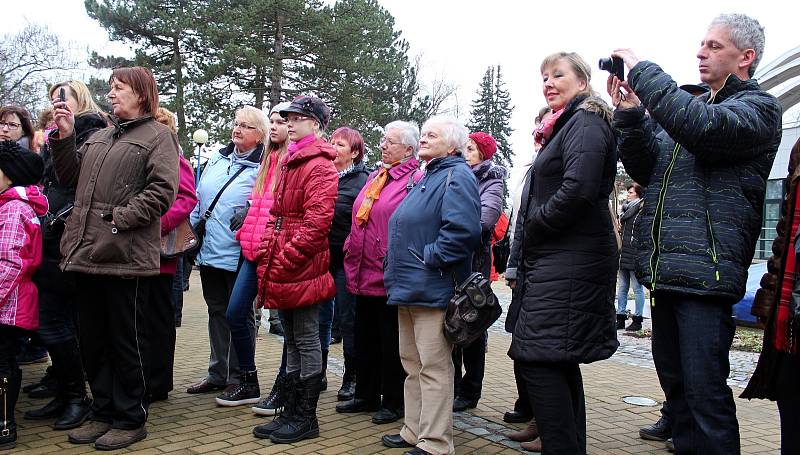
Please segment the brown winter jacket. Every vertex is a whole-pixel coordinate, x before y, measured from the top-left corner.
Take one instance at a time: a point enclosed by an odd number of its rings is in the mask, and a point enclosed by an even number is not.
[[[65,185],[77,185],[74,207],[67,221],[60,246],[63,257],[61,264],[62,270],[101,275],[124,276],[151,276],[159,274],[160,260],[160,218],[175,200],[179,181],[179,148],[176,135],[167,127],[148,117],[122,123],[120,127],[109,127],[95,133],[80,149],[76,150],[74,134],[64,139],[51,138],[55,170],[59,181]],[[113,216],[113,225],[108,216]]]
[[[333,148],[321,138],[289,156],[281,164],[281,172],[275,188],[273,206],[257,253],[259,289],[259,301],[268,309],[292,309],[313,305],[332,298],[335,293],[335,285],[329,270],[330,258],[328,237],[331,226],[338,189],[338,176],[332,161],[336,156]]]

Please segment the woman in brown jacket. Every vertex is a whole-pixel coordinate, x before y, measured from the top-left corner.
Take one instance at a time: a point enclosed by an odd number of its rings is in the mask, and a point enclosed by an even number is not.
[[[94,400],[90,420],[69,434],[69,441],[75,444],[95,443],[96,449],[111,450],[126,447],[146,437],[145,424],[148,406],[145,399],[146,381],[149,375],[146,353],[148,336],[144,319],[149,313],[149,287],[160,271],[160,218],[175,200],[179,179],[177,136],[167,127],[152,119],[159,105],[156,83],[150,71],[141,67],[115,68],[110,79],[111,89],[108,96],[112,106],[115,125],[97,132],[76,151],[73,113],[66,102],[54,102],[57,131],[52,134],[50,143],[52,148],[56,173],[62,184],[76,185],[74,208],[67,221],[61,243],[62,267],[65,272],[75,272],[78,288],[77,302],[83,360]]]

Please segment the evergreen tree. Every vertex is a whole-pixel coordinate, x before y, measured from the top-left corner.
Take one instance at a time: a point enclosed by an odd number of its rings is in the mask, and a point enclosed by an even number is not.
[[[472,131],[483,131],[493,136],[497,142],[497,151],[493,158],[493,162],[511,169],[514,154],[509,142],[509,138],[513,130],[510,126],[510,120],[513,110],[509,94],[502,79],[501,68],[498,64],[496,68],[491,66],[487,69],[477,92],[477,98],[473,101],[471,111],[471,119],[467,127]],[[508,190],[507,185],[504,189],[504,209],[507,205]]]

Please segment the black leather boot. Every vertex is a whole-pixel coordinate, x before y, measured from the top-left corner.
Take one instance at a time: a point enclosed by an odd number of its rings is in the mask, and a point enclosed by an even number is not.
[[[251,408],[254,413],[258,415],[271,416],[278,414],[281,409],[284,405],[286,394],[286,376],[279,372],[271,390],[267,397]]]
[[[321,391],[327,390],[327,379],[326,375],[327,369],[327,365],[329,350],[322,350],[322,380]]]
[[[632,322],[629,326],[624,329],[627,331],[638,331],[642,329],[643,316],[632,316]]]
[[[280,410],[278,416],[269,423],[257,426],[253,430],[254,436],[260,438],[269,438],[271,434],[289,422],[295,417],[297,410],[297,403],[298,399],[297,390],[297,384],[299,380],[299,372],[294,372],[285,376],[280,392],[283,396],[284,401],[283,406]]]
[[[616,330],[621,330],[625,328],[625,322],[627,318],[627,315],[623,314],[617,314],[616,319],[617,322],[616,326]]]
[[[21,371],[17,367],[13,367],[12,373],[6,377],[0,377],[0,401],[2,401],[2,421],[0,421],[0,450],[11,449],[16,447],[17,437],[16,424],[14,416],[14,412],[20,389]]]
[[[66,430],[76,428],[82,425],[89,416],[92,400],[87,396],[85,379],[80,351],[76,339],[72,340],[48,347],[58,377],[59,387],[59,398],[63,399],[64,407],[52,426],[56,430]]]
[[[319,427],[316,412],[319,396],[321,392],[323,373],[321,372],[305,379],[300,379],[296,380],[295,395],[297,396],[296,409],[294,416],[288,419],[281,427],[270,434],[270,440],[274,443],[283,443],[287,444],[297,442],[306,439],[315,438],[319,436]]]
[[[337,401],[347,401],[353,399],[355,391],[355,363],[352,355],[345,354],[345,369],[342,381],[342,385],[337,394]]]
[[[58,384],[56,368],[51,365],[46,371],[40,382],[29,388],[26,385],[26,392],[30,398],[40,399],[45,398],[54,398],[57,394]]]

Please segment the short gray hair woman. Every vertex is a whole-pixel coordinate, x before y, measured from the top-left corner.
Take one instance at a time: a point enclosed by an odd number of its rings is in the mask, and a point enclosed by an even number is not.
[[[389,296],[387,304],[398,306],[399,347],[401,360],[407,376],[404,386],[405,418],[400,434],[385,435],[382,442],[389,447],[415,447],[423,453],[454,454],[452,419],[454,370],[451,358],[452,346],[444,336],[443,327],[446,306],[454,294],[454,281],[462,282],[471,272],[471,258],[480,241],[480,205],[476,180],[462,155],[466,145],[468,132],[461,122],[451,117],[432,117],[423,125],[418,156],[427,163],[424,177],[410,192],[391,217],[389,223],[389,234],[384,281]]]

